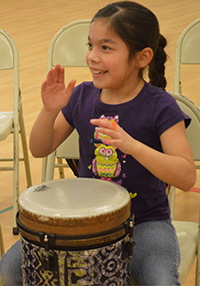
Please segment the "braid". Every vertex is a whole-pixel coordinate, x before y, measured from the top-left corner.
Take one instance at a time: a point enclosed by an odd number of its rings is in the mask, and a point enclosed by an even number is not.
[[[165,53],[164,49],[167,44],[167,42],[164,36],[160,35],[160,37],[157,49],[154,55],[153,59],[149,65],[149,75],[150,83],[155,86],[161,87],[164,91],[167,83],[165,76],[165,64],[167,57],[166,53]]]

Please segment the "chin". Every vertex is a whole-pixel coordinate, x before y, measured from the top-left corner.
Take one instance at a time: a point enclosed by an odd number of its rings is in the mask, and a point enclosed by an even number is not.
[[[95,80],[93,80],[93,85],[97,88],[101,89],[105,88],[105,85]]]

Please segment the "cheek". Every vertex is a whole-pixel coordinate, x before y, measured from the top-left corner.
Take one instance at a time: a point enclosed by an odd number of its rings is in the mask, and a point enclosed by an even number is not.
[[[89,51],[86,53],[85,60],[88,66],[89,60],[88,59],[89,55]]]
[[[127,72],[127,68],[123,61],[122,62],[119,58],[119,60],[110,65],[113,76],[114,74],[117,77],[121,77],[123,74]]]

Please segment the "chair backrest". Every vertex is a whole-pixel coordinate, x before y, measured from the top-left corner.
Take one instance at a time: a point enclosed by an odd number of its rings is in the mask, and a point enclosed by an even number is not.
[[[61,29],[58,32],[53,38],[48,49],[47,70],[49,70],[54,66],[59,63],[62,67],[85,67],[87,66],[85,58],[88,48],[86,44],[87,42],[89,31],[89,27],[91,20],[87,19],[83,20],[75,21],[65,26]],[[76,129],[69,138],[62,144],[57,148],[56,155],[59,157],[63,157],[77,159],[79,158],[78,135]]]
[[[88,49],[86,43],[87,43],[87,39],[89,32],[89,27],[91,20],[78,20],[80,21],[75,21],[65,26],[60,30],[58,32],[53,38],[50,44],[48,52],[47,66],[47,70],[51,69],[51,67],[59,63],[62,67],[86,67],[87,65],[85,60],[85,56]]]
[[[13,45],[12,40],[8,34],[5,31],[1,30],[0,31],[0,48],[1,52],[0,63],[0,69],[12,69],[14,66],[14,57],[12,43]]]
[[[182,110],[189,116],[190,116],[192,120],[191,123],[186,130],[187,137],[191,147],[195,161],[200,161],[200,111],[198,107],[192,101],[180,94],[175,92],[170,92],[170,93],[177,101],[177,102]]]
[[[19,99],[19,59],[17,47],[14,41],[13,40],[4,30],[0,29],[0,55],[1,53],[0,62],[0,70],[4,70],[13,69],[14,75],[14,120],[18,122]]]
[[[175,61],[175,65],[174,86],[174,91],[177,92],[181,93],[180,84],[180,68],[181,64],[200,64],[200,18],[190,24],[182,33],[178,40],[176,48]]]

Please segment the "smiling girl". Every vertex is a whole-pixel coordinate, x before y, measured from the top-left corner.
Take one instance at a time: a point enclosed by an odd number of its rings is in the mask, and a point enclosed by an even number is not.
[[[166,56],[164,49],[166,45],[166,39],[160,34],[157,18],[150,10],[134,2],[126,1],[111,4],[98,11],[91,22],[88,39],[88,49],[86,60],[93,78],[93,82],[85,82],[75,87],[75,80],[71,81],[65,89],[64,80],[64,69],[59,64],[49,72],[41,88],[43,107],[33,127],[30,138],[30,149],[34,157],[45,157],[57,148],[71,133],[76,128],[79,134],[80,146],[79,176],[84,177],[108,180],[121,185],[127,189],[131,197],[131,206],[135,218],[134,235],[133,239],[136,243],[131,260],[131,268],[132,274],[139,285],[161,286],[180,285],[178,280],[179,250],[176,234],[170,218],[170,209],[165,185],[173,185],[187,192],[194,185],[196,178],[196,174],[191,150],[186,136],[185,129],[190,123],[190,119],[181,111],[176,102],[165,90],[166,80],[164,75]],[[6,285],[23,285],[15,283],[21,279],[20,261],[20,255],[16,258],[12,273],[9,272],[9,262],[16,255],[12,253],[20,253],[19,242],[2,258],[1,273]],[[150,83],[146,82],[143,77],[144,68],[148,68]],[[108,170],[108,161],[111,166]]]

